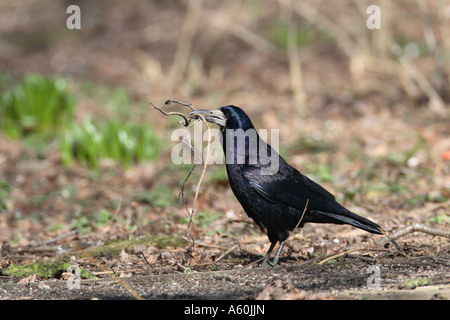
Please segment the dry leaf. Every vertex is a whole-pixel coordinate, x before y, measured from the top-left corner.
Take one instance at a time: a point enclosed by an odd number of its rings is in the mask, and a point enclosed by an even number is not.
[[[19,284],[27,285],[26,284],[37,282],[36,281],[36,275],[34,274],[32,274],[22,279],[17,283]]]

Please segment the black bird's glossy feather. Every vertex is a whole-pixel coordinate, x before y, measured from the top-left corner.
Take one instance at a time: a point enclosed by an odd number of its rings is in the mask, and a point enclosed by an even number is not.
[[[353,213],[338,203],[333,195],[324,188],[307,177],[292,167],[267,144],[258,135],[258,152],[265,148],[270,155],[275,154],[279,160],[279,167],[278,172],[272,175],[261,175],[261,169],[265,166],[259,161],[253,164],[247,161],[253,151],[246,148],[246,162],[241,164],[234,162],[226,165],[231,188],[247,214],[262,230],[267,232],[271,245],[266,257],[270,254],[275,244],[279,242],[283,245],[290,232],[298,224],[307,203],[308,203],[303,219],[299,227],[301,227],[306,223],[323,223],[348,224],[375,234],[383,234],[382,229],[375,223]],[[228,106],[218,109],[226,116],[226,125],[220,129],[223,131],[241,129],[245,130],[254,129],[252,122],[243,110],[235,106]],[[223,143],[224,153],[236,151],[238,141],[228,141],[223,137]],[[278,258],[281,246],[274,261]]]

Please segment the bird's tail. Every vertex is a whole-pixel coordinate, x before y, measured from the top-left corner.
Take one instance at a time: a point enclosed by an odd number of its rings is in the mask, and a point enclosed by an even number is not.
[[[357,215],[348,210],[344,208],[344,210],[338,213],[320,211],[320,214],[324,215],[331,219],[335,221],[335,223],[342,224],[348,224],[366,231],[375,234],[386,234],[380,226],[373,222],[367,219]]]

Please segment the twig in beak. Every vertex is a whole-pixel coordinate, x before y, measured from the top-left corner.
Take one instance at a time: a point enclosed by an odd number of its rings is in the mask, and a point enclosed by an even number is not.
[[[168,105],[172,103],[175,103],[180,105],[189,107],[192,111],[194,111],[197,109],[193,108],[192,104],[183,102],[175,99],[167,99],[165,102],[166,105]]]
[[[189,234],[190,228],[192,224],[192,219],[193,217],[196,212],[196,204],[198,196],[200,186],[205,174],[208,162],[209,152],[210,152],[211,134],[210,128],[204,116],[204,115],[199,114],[199,118],[203,121],[207,128],[208,136],[208,140],[206,152],[207,156],[203,163],[203,169],[196,188],[195,195],[193,203],[192,211],[190,213],[188,209],[190,220],[189,218],[188,230],[188,236]]]
[[[190,231],[193,225],[193,218],[196,212],[196,205],[198,197],[200,186],[204,177],[209,159],[210,148],[211,138],[212,138],[210,128],[206,119],[204,115],[198,113],[198,117],[206,126],[208,134],[208,140],[206,152],[207,156],[203,163],[203,169],[196,188],[192,209],[190,211],[184,202],[184,188],[187,181],[191,175],[197,165],[194,165],[183,182],[179,194],[180,201],[183,205],[188,213],[189,217],[189,221],[187,231],[188,238],[192,240],[194,244],[194,240],[191,235]],[[149,102],[153,107],[153,108],[168,116],[171,115],[177,115],[183,118],[184,122],[183,124],[180,120],[180,123],[187,127],[192,119],[193,118],[189,118],[184,114],[180,112],[167,112],[156,106],[150,101]],[[197,110],[191,104],[187,103],[174,99],[167,99],[165,102],[166,105],[173,103],[188,107],[193,111]],[[195,151],[191,144],[190,148],[194,153],[195,156]]]
[[[190,121],[187,116],[180,112],[167,112],[156,106],[150,101],[149,102],[153,107],[154,109],[158,110],[165,115],[177,115],[183,118],[184,119],[184,123],[180,123],[182,124],[186,127],[189,125]],[[191,110],[192,109],[192,105],[190,105]]]

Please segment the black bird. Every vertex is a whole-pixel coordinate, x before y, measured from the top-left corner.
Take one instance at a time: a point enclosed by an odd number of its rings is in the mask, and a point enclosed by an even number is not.
[[[208,122],[218,124],[222,133],[222,145],[227,158],[226,165],[229,181],[232,190],[248,216],[266,233],[271,243],[262,263],[266,263],[278,241],[280,245],[273,260],[273,265],[277,264],[281,252],[290,233],[296,226],[301,227],[307,222],[318,223],[348,224],[374,234],[385,234],[381,227],[365,218],[359,216],[340,205],[332,194],[288,164],[281,156],[259,137],[249,117],[241,108],[232,105],[222,107],[217,110],[197,110],[190,113],[190,118],[199,118],[201,114]],[[263,174],[262,170],[270,168],[266,158],[278,160],[278,171],[274,174]],[[251,145],[252,134],[247,134],[243,141],[235,132],[253,132],[257,142],[256,148]],[[303,213],[304,215],[299,225],[298,225]],[[264,159],[261,154],[267,155]]]

